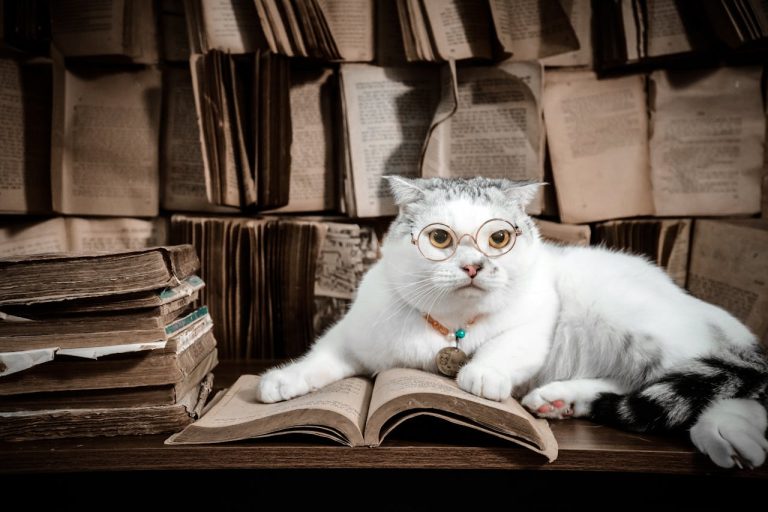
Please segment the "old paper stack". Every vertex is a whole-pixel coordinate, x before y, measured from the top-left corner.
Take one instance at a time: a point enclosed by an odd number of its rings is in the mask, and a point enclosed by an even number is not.
[[[58,437],[104,436],[169,432],[189,424],[199,414],[208,397],[218,356],[208,308],[199,305],[199,294],[205,283],[196,274],[200,265],[192,246],[182,245],[116,252],[83,252],[0,258],[0,389],[0,438],[13,440]],[[67,275],[66,284],[49,276]]]

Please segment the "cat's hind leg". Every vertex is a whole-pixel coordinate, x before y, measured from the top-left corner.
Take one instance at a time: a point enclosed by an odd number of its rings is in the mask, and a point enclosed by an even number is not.
[[[734,466],[751,468],[761,466],[765,461],[768,450],[768,440],[766,440],[766,429],[768,425],[768,414],[763,406],[754,399],[726,399],[716,401],[703,412],[690,430],[691,440],[698,450],[707,455],[719,466],[728,468]]]
[[[584,417],[590,415],[592,402],[602,393],[610,393],[623,394],[624,391],[621,386],[612,380],[604,379],[575,379],[571,380],[550,382],[531,391],[522,400],[522,404],[537,416],[552,419],[560,419],[572,417]]]

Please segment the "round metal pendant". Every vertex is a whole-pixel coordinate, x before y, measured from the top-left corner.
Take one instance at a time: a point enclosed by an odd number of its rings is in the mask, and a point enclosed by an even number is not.
[[[436,363],[440,373],[449,377],[455,377],[458,373],[460,369],[468,360],[468,356],[463,351],[456,347],[446,347],[441,349],[436,356]]]

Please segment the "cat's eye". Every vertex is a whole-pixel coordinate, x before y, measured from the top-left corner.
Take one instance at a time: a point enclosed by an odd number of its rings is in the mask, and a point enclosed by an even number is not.
[[[459,237],[450,225],[439,223],[432,223],[424,227],[416,234],[411,233],[411,243],[417,247],[422,256],[429,260],[437,262],[447,260],[454,255],[465,237],[469,238],[477,250],[489,258],[499,257],[509,252],[514,246],[518,236],[522,234],[519,229],[507,220],[494,218],[486,221],[480,225],[474,233],[464,233]]]
[[[449,247],[452,243],[452,238],[451,234],[447,231],[443,229],[435,229],[429,233],[429,240],[431,244],[435,247],[439,249],[444,249]]]
[[[501,249],[505,247],[509,244],[511,239],[511,233],[507,230],[498,230],[490,235],[488,242],[491,247],[497,249]]]

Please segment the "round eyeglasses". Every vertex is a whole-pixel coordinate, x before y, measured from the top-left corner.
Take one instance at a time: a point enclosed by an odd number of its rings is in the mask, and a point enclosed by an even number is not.
[[[478,250],[488,257],[492,258],[501,256],[507,253],[514,247],[517,237],[522,234],[521,230],[506,220],[498,219],[490,219],[482,224],[473,235],[468,233],[458,236],[450,226],[440,223],[433,223],[426,226],[415,237],[411,234],[411,243],[415,245],[424,258],[433,261],[441,261],[446,260],[454,255],[462,239],[467,236],[473,241]]]

